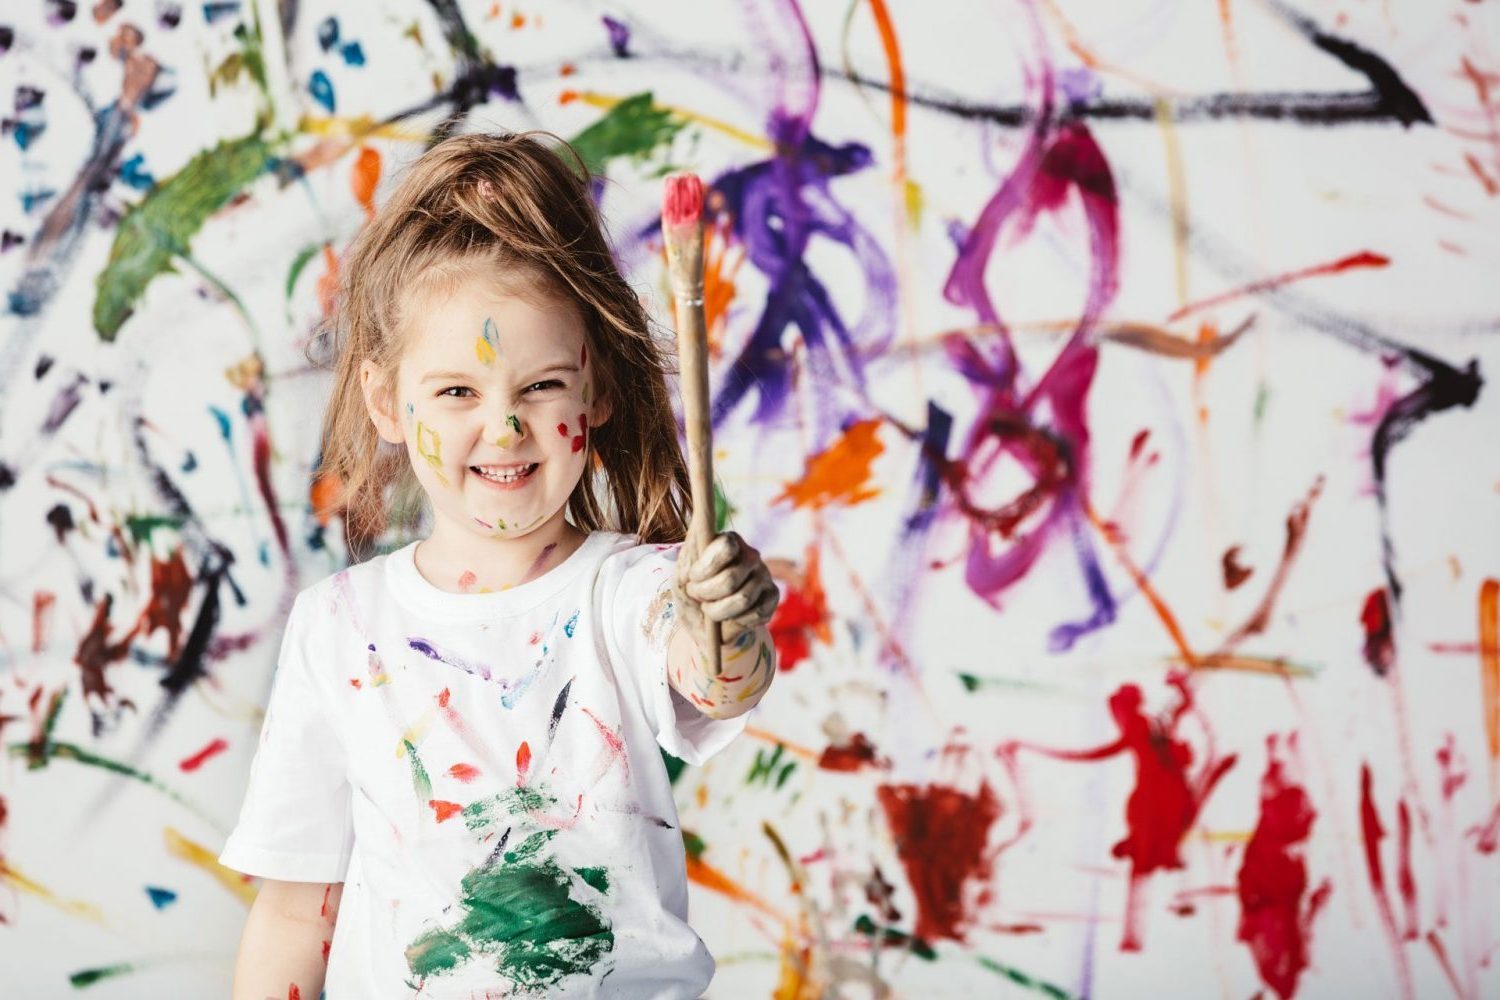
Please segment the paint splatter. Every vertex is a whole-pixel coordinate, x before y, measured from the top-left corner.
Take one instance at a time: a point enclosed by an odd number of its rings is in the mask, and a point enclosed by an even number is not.
[[[796,507],[818,509],[834,504],[853,506],[879,495],[879,490],[869,484],[873,460],[885,450],[877,435],[881,421],[872,419],[852,423],[832,446],[809,459],[803,477],[797,482],[787,484],[774,503],[789,501]]]
[[[1000,814],[1000,803],[986,782],[976,794],[941,785],[881,785],[876,795],[884,812],[917,903],[916,936],[928,941],[943,938],[963,942],[966,929],[975,917],[964,909],[967,901],[966,885],[975,884],[984,886],[975,905],[982,908],[989,899],[988,881],[991,874],[991,859],[985,848],[991,826]]]
[[[1395,651],[1390,609],[1385,588],[1380,588],[1368,594],[1361,611],[1360,618],[1365,634],[1363,654],[1368,665],[1381,677],[1386,676],[1394,662]]]

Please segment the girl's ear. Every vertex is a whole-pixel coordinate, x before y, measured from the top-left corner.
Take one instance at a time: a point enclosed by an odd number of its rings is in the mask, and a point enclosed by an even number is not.
[[[368,414],[380,437],[386,442],[399,445],[404,443],[404,438],[394,411],[393,401],[384,386],[384,379],[380,369],[367,359],[361,365],[361,388]]]
[[[598,427],[605,423],[612,414],[612,407],[607,396],[601,395],[595,399],[592,405],[589,420],[590,427]]]

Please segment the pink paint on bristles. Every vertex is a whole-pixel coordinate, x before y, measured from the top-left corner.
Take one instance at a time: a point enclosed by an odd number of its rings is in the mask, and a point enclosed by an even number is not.
[[[667,177],[664,191],[662,216],[664,225],[675,226],[696,221],[702,214],[704,189],[701,181],[694,173],[681,173]]]

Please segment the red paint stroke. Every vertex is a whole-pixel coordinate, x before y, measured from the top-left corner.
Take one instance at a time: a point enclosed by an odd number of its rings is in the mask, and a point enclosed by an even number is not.
[[[557,428],[560,435],[565,438],[569,437],[568,425],[565,422],[557,424]]]
[[[1240,546],[1236,545],[1229,548],[1222,557],[1222,567],[1225,589],[1234,590],[1242,584],[1253,574],[1254,570],[1239,563]]]
[[[289,984],[287,1000],[301,1000],[301,992],[296,983]]]
[[[363,146],[359,153],[351,173],[351,188],[355,198],[364,210],[368,219],[372,219],[375,213],[374,196],[381,174],[382,161],[380,153],[371,146]]]
[[[1397,930],[1395,919],[1387,893],[1379,844],[1386,834],[1373,801],[1373,777],[1369,766],[1366,762],[1361,768],[1361,791],[1360,816],[1362,840],[1368,875],[1389,941],[1404,995],[1409,997],[1413,994],[1410,973]]]
[[[1362,651],[1366,661],[1379,677],[1385,677],[1394,662],[1395,651],[1389,605],[1384,587],[1371,591],[1365,601],[1359,618],[1366,634]]]
[[[965,928],[974,918],[964,912],[964,885],[976,881],[984,885],[976,904],[976,909],[988,903],[991,857],[984,851],[990,828],[1001,812],[999,801],[986,782],[975,795],[942,785],[882,785],[876,790],[918,906],[914,935],[929,942],[941,937],[963,942]]]
[[[46,635],[56,600],[55,595],[49,591],[36,591],[33,596],[33,637],[31,649],[31,653],[41,653],[46,645]]]
[[[1268,737],[1269,761],[1261,783],[1260,818],[1246,848],[1236,883],[1241,909],[1237,938],[1248,945],[1262,982],[1284,1000],[1294,996],[1299,978],[1308,966],[1311,924],[1331,893],[1331,883],[1326,879],[1308,896],[1308,874],[1302,845],[1311,834],[1316,814],[1304,789],[1288,779],[1283,762],[1278,756],[1276,737]]]
[[[1397,885],[1403,904],[1405,924],[1403,940],[1412,941],[1419,939],[1416,887],[1411,862],[1411,820],[1407,802],[1404,798],[1398,801],[1398,862]]]
[[[168,637],[168,658],[176,659],[179,651],[182,628],[182,617],[194,583],[184,562],[180,547],[166,560],[151,559],[151,598],[139,618],[135,629],[141,638],[147,638],[159,628],[166,630]]]
[[[1436,932],[1431,930],[1427,935],[1426,939],[1437,959],[1457,997],[1463,1000],[1466,995],[1458,980],[1457,976],[1447,954],[1446,950]]]
[[[322,942],[322,956],[325,968],[329,961],[331,949],[331,941],[325,938]]]
[[[448,769],[447,774],[459,781],[468,784],[480,775],[480,770],[472,765],[465,763],[456,763]]]
[[[532,756],[528,741],[522,741],[516,753],[517,787],[525,784]]]
[[[429,800],[428,805],[434,809],[437,822],[442,823],[463,809],[461,805],[450,801],[440,800]]]
[[[574,436],[571,443],[571,453],[577,453],[583,449],[587,439],[588,427],[587,414],[579,413],[580,433]]]
[[[444,688],[437,696],[437,702],[440,708],[448,708],[451,695],[449,688]]]
[[[826,644],[831,642],[830,617],[820,576],[819,555],[816,546],[809,546],[805,570],[800,577],[790,580],[768,626],[777,653],[778,669],[783,672],[790,671],[809,656],[812,637]]]
[[[207,759],[227,749],[228,744],[223,738],[216,738],[195,754],[180,761],[178,767],[185,772],[196,771]]]
[[[1476,825],[1467,831],[1468,835],[1476,838],[1476,848],[1481,854],[1492,855],[1500,846],[1500,804],[1497,804],[1493,809],[1486,823],[1482,826]]]
[[[1444,745],[1435,752],[1441,775],[1441,789],[1444,801],[1451,802],[1456,792],[1466,782],[1468,775],[1465,761],[1459,751],[1453,733],[1445,733]]]
[[[460,590],[464,592],[468,592],[474,587],[477,582],[477,576],[472,571],[466,570],[459,578],[458,583]]]
[[[1283,274],[1255,282],[1181,307],[1167,318],[1168,323],[1176,322],[1186,316],[1243,296],[1252,295],[1271,290],[1289,283],[1311,277],[1332,275],[1356,268],[1383,268],[1389,265],[1391,259],[1379,254],[1366,251],[1350,255],[1333,262]]]
[[[358,678],[349,678],[349,682],[352,687],[359,690],[362,686],[362,681]]]
[[[320,917],[327,918],[329,911],[329,901],[332,889],[332,884],[325,885],[325,891],[320,910]]]
[[[847,743],[841,746],[830,745],[824,749],[818,762],[818,767],[827,770],[846,772],[854,772],[867,767],[884,769],[889,768],[889,761],[879,757],[876,746],[862,733],[856,732]]]
[[[94,617],[87,632],[80,641],[74,659],[81,671],[81,682],[86,700],[92,697],[107,705],[111,703],[113,691],[105,678],[105,669],[127,657],[139,623],[114,642],[110,642],[111,627],[109,618],[113,603],[113,594],[105,594],[96,605]]]
[[[1324,477],[1319,475],[1305,497],[1294,505],[1285,520],[1283,549],[1276,569],[1259,604],[1246,621],[1220,644],[1214,656],[1221,656],[1230,652],[1250,636],[1263,633],[1273,618],[1274,608],[1289,577],[1292,568],[1305,540],[1313,506],[1320,496],[1324,485]]]
[[[802,479],[786,484],[781,494],[774,498],[773,503],[791,502],[794,507],[820,509],[833,504],[852,506],[879,495],[879,489],[870,485],[873,462],[885,449],[878,437],[880,419],[869,419],[851,424],[836,441],[823,451],[808,459]]]
[[[1186,673],[1174,670],[1167,681],[1178,690],[1182,701],[1164,718],[1149,717],[1142,711],[1143,697],[1137,685],[1124,684],[1109,698],[1109,709],[1121,736],[1103,747],[1074,751],[1053,749],[1018,743],[1000,748],[1003,756],[1019,746],[1063,761],[1099,761],[1125,752],[1132,756],[1136,765],[1136,783],[1126,803],[1127,836],[1112,847],[1112,857],[1128,859],[1132,868],[1120,950],[1140,951],[1140,889],[1145,878],[1158,870],[1183,868],[1179,847],[1214,787],[1238,759],[1232,754],[1216,761],[1211,754],[1193,775],[1194,753],[1188,742],[1177,735],[1178,726],[1194,705]]]

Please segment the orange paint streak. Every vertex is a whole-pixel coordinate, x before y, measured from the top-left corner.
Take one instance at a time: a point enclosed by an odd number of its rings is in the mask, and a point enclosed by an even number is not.
[[[1498,790],[1497,766],[1500,762],[1500,580],[1488,578],[1481,584],[1479,596],[1479,636],[1482,690],[1483,694],[1482,711],[1490,758],[1492,794]]]
[[[309,500],[316,518],[320,525],[326,528],[337,511],[342,491],[342,481],[335,474],[323,472],[316,476],[309,488]]]
[[[899,182],[906,179],[906,95],[904,83],[904,72],[897,37],[884,0],[870,0],[871,9],[888,63],[890,76],[891,114],[891,129],[894,143],[895,177]]]
[[[820,758],[820,754],[806,747],[788,741],[784,738],[764,729],[747,725],[743,733],[772,744],[780,744],[786,752],[814,762]]]
[[[796,507],[817,509],[836,502],[851,506],[879,495],[879,490],[868,485],[873,460],[884,450],[877,436],[879,419],[870,419],[852,424],[832,446],[809,460],[802,480],[786,486],[783,492],[772,503],[790,499]]]
[[[370,146],[361,147],[351,175],[351,185],[354,196],[365,211],[367,219],[373,218],[375,212],[373,197],[381,175],[382,160],[379,152]]]
[[[1085,509],[1091,522],[1109,545],[1157,614],[1176,645],[1183,662],[1194,670],[1202,665],[1202,658],[1191,649],[1174,614],[1157,592],[1143,572],[1130,557],[1117,532],[1109,528],[1088,503]]]
[[[339,285],[338,268],[338,260],[329,243],[325,243],[322,248],[326,272],[317,279],[316,291],[322,316],[327,319],[332,313],[334,300]]]
[[[519,747],[516,754],[517,781],[519,785],[524,784],[532,757],[528,742],[523,741]]]
[[[777,920],[784,921],[785,917],[764,900],[744,888],[726,875],[690,854],[686,860],[687,877],[696,884],[741,903],[748,905]]]
[[[31,649],[32,654],[42,652],[46,644],[45,636],[47,631],[47,626],[51,619],[51,613],[55,603],[55,595],[48,591],[43,590],[33,593],[33,637]]]
[[[455,779],[465,783],[471,782],[481,773],[478,768],[466,763],[456,763],[448,769],[447,774]]]
[[[1174,322],[1190,314],[1248,295],[1270,290],[1306,278],[1336,274],[1359,267],[1383,268],[1389,265],[1390,259],[1382,255],[1366,251],[1351,255],[1334,262],[1287,273],[1258,281],[1182,307],[1168,317],[1167,322]]]
[[[728,219],[704,228],[704,288],[703,292],[705,324],[710,354],[717,359],[722,353],[722,332],[727,316],[727,312],[736,292],[735,277],[744,259],[743,249],[730,246]]]

